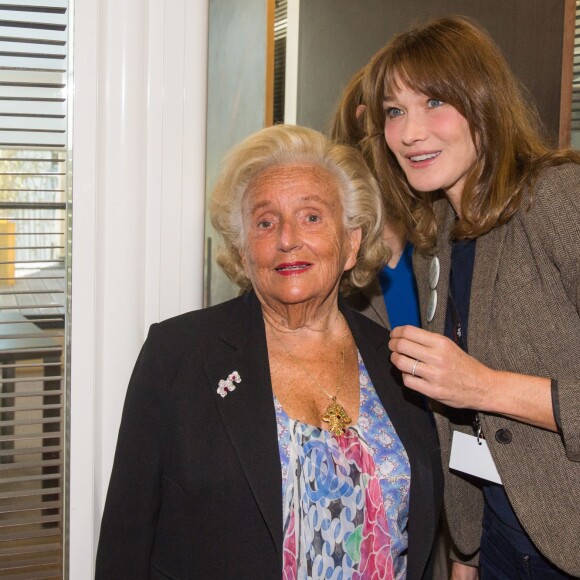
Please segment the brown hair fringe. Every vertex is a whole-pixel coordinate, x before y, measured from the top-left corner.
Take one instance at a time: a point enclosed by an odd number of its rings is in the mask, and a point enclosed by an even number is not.
[[[468,122],[477,153],[476,162],[467,176],[461,202],[461,216],[452,233],[455,239],[475,238],[510,220],[522,203],[525,191],[532,186],[539,171],[545,167],[580,161],[580,155],[569,149],[555,150],[548,146],[536,109],[527,92],[514,75],[498,47],[487,33],[470,19],[460,16],[448,16],[431,21],[422,26],[396,36],[371,59],[362,82],[364,99],[367,106],[365,117],[368,138],[361,143],[365,157],[370,158],[391,210],[405,223],[410,238],[419,249],[430,251],[436,244],[436,224],[432,205],[435,200],[443,196],[442,192],[418,192],[411,188],[395,157],[387,147],[384,134],[385,114],[383,108],[384,97],[403,86],[452,105]]]

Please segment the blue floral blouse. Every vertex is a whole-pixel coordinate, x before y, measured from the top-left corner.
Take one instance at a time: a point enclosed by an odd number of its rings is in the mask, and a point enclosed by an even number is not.
[[[410,466],[406,452],[373,386],[359,353],[360,405],[358,421],[339,436],[289,417],[274,396],[277,421],[283,485],[284,552],[283,563],[283,576],[285,580],[304,579],[400,579],[406,577],[407,530],[410,478]]]

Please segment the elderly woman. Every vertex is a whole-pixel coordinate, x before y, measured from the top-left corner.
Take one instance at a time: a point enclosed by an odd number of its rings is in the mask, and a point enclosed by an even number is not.
[[[445,469],[445,506],[455,550],[454,576],[477,577],[479,566],[482,579],[563,578],[580,575],[580,158],[574,151],[550,149],[540,136],[534,114],[501,53],[486,32],[467,18],[444,17],[395,37],[371,60],[364,83],[374,167],[393,203],[400,205],[416,248],[414,259],[421,304],[423,330],[409,325],[393,329],[391,337],[392,360],[403,373],[405,385],[432,398]]]
[[[225,241],[220,263],[227,273],[246,293],[229,302],[153,325],[130,381],[102,526],[97,561],[97,579],[192,578],[429,578],[429,556],[439,514],[441,477],[434,434],[421,401],[404,395],[389,363],[388,332],[346,306],[338,290],[364,284],[376,273],[386,252],[382,242],[382,211],[377,186],[357,151],[328,142],[321,134],[305,128],[274,126],[251,136],[231,153],[210,203],[213,223]]]

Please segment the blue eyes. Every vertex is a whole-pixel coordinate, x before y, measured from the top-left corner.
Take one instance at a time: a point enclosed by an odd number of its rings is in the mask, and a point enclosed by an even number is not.
[[[388,119],[393,119],[401,116],[405,113],[401,108],[395,107],[385,107],[385,117]],[[437,99],[433,98],[429,98],[426,102],[426,107],[429,109],[433,109],[438,108],[444,105],[444,101]]]
[[[390,107],[386,109],[385,113],[388,118],[394,118],[398,116],[402,115],[402,110],[395,107]]]

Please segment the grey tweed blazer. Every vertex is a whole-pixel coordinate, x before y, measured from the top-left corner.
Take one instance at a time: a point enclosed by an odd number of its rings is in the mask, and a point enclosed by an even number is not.
[[[491,368],[556,379],[561,433],[554,433],[499,416],[480,413],[480,420],[492,455],[511,503],[521,523],[539,550],[552,562],[570,574],[580,577],[580,165],[569,164],[543,171],[531,193],[511,220],[477,239],[468,331],[469,354]],[[456,429],[471,434],[471,427],[454,423],[455,412],[435,402],[434,407],[445,474],[445,505],[451,533],[460,557],[470,564],[477,561],[480,542],[483,498],[477,486],[448,469],[452,432]],[[442,272],[437,288],[438,304],[433,322],[428,323],[425,317],[430,292],[428,275],[431,256],[415,252],[414,264],[420,297],[423,328],[439,333],[444,332],[451,250],[449,235],[455,215],[447,199],[434,203],[439,226],[437,254]]]
[[[378,277],[375,277],[371,284],[367,287],[360,289],[346,297],[346,301],[350,307],[356,310],[387,329],[391,330],[390,324],[383,294]]]

